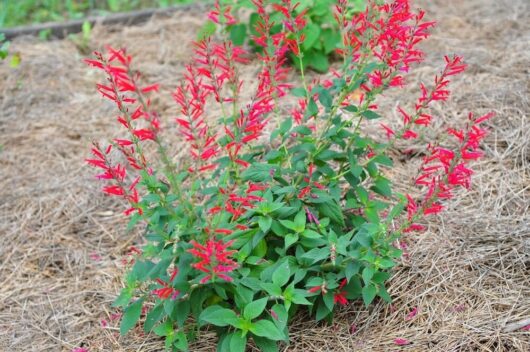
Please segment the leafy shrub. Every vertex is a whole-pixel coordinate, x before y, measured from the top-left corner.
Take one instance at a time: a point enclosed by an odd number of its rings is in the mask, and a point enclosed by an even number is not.
[[[329,68],[329,64],[335,50],[340,44],[341,40],[340,27],[334,17],[334,10],[335,0],[301,0],[294,10],[294,15],[297,16],[302,14],[307,22],[301,33],[305,38],[300,47],[301,55],[299,60],[292,55],[292,60],[295,65],[304,69],[311,68],[319,72],[327,72]],[[258,12],[251,12],[248,23],[237,22],[228,26],[230,38],[235,45],[242,45],[247,43],[255,50],[262,48],[254,42],[251,38],[257,34],[255,27],[260,18]],[[281,31],[281,22],[283,15],[278,7],[273,9],[270,15],[272,21],[277,24],[271,28],[272,34]],[[350,17],[364,8],[365,0],[354,0],[349,2],[347,9],[348,17]],[[236,8],[246,8],[255,9],[251,0],[239,0],[229,1]],[[270,1],[276,6],[282,3],[280,0]],[[211,24],[206,24],[212,28]]]
[[[302,75],[300,88],[287,83],[286,55],[300,56],[307,20],[289,0],[285,0],[274,9],[283,16],[273,21],[263,0],[256,0],[255,43],[262,47],[258,60],[261,68],[255,82],[241,82],[237,67],[248,63],[244,50],[227,39],[219,42],[210,36],[195,44],[193,59],[173,94],[178,110],[176,121],[190,157],[176,162],[164,141],[160,118],[148,96],[159,92],[158,84],[146,84],[124,49],[107,48],[106,54],[98,53],[86,62],[106,73],[107,83],[97,85],[100,93],[116,104],[125,135],[105,145],[95,143],[88,163],[102,171],[97,177],[107,182],[102,191],[125,200],[132,227],[138,220],[146,224],[146,245],[141,249],[131,248],[134,257],[116,306],[125,307],[120,332],[125,333],[136,325],[145,310],[144,330],[166,338],[166,347],[171,350],[188,350],[188,340],[199,333],[198,327],[212,325],[219,334],[219,351],[244,351],[249,339],[263,351],[276,351],[278,341],[288,341],[289,320],[299,311],[307,311],[318,320],[331,320],[336,307],[358,299],[369,305],[377,298],[391,300],[385,284],[402,253],[398,241],[404,233],[424,230],[425,219],[440,212],[456,188],[469,188],[472,172],[467,163],[480,157],[479,144],[487,132],[479,125],[491,117],[492,113],[476,118],[471,113],[464,127],[448,126],[422,149],[423,160],[411,194],[398,193],[389,178],[393,164],[392,151],[406,148],[406,140],[422,140],[433,134],[431,104],[449,99],[449,79],[466,69],[460,56],[445,57],[445,66],[433,82],[421,84],[417,100],[396,107],[402,121],[390,121],[391,112],[379,110],[375,99],[387,90],[404,88],[407,74],[424,59],[418,44],[428,37],[433,22],[424,21],[424,12],[413,10],[408,0],[396,0],[388,4],[369,3],[368,8],[348,20],[346,0],[336,3],[335,14],[341,29],[343,65],[330,77],[307,83]],[[218,4],[208,17],[219,23],[236,23],[228,8]],[[382,136],[378,138],[366,134],[363,128],[386,116],[388,124],[380,123]],[[296,106],[289,112],[281,102],[289,101],[289,91],[298,98]],[[254,92],[249,100],[243,100],[242,89]],[[270,31],[278,23],[282,24],[280,32]]]

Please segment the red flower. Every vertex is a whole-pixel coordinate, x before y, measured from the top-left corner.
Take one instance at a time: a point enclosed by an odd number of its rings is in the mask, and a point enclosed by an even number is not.
[[[152,291],[153,294],[157,296],[161,299],[168,299],[169,297],[176,298],[180,293],[179,291],[174,288],[169,286],[169,284],[160,279],[156,279],[156,280],[159,284],[163,286],[162,288],[156,289]],[[177,270],[174,270],[172,276],[171,274],[170,282],[173,280],[177,273]]]
[[[416,307],[415,307],[411,310],[412,311],[408,313],[406,317],[406,320],[410,320],[414,318],[416,316],[418,312],[418,308]]]
[[[347,292],[342,290],[345,285],[347,284],[347,280],[345,279],[343,279],[340,284],[338,288],[338,293],[337,291],[334,295],[334,303],[339,303],[340,305],[344,305],[348,304],[348,301],[346,297]]]
[[[226,249],[234,242],[232,241],[226,242],[209,239],[204,246],[194,241],[190,241],[194,248],[188,250],[194,257],[201,260],[197,263],[192,264],[192,267],[207,274],[207,275],[199,281],[203,284],[218,277],[230,283],[234,279],[226,274],[233,271],[238,267],[237,263],[230,258],[236,251]]]
[[[313,287],[309,289],[308,290],[309,293],[314,293],[318,292],[323,288],[320,286],[316,286],[314,287]]]
[[[409,345],[410,343],[407,339],[401,338],[396,338],[394,341],[395,344],[400,346]]]

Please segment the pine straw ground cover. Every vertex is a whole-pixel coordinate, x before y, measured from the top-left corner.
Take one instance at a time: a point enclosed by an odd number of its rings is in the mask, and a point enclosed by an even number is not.
[[[449,210],[431,224],[427,234],[407,236],[408,252],[393,277],[390,291],[395,300],[391,306],[378,304],[367,310],[358,302],[342,310],[332,326],[317,324],[303,315],[296,321],[287,351],[530,351],[530,332],[522,330],[530,318],[530,7],[528,0],[425,0],[420,3],[439,24],[425,50],[429,55],[426,66],[414,79],[430,78],[440,67],[442,54],[454,52],[464,55],[470,67],[464,77],[455,80],[453,101],[436,111],[441,118],[459,118],[461,113],[472,110],[478,114],[493,110],[497,112],[486,146],[487,157],[478,165],[472,193],[457,197],[449,204]],[[68,41],[42,42],[34,38],[19,38],[13,42],[12,49],[21,53],[23,62],[16,70],[0,65],[0,295],[0,351],[68,351],[81,346],[91,351],[158,351],[163,349],[163,341],[135,330],[126,337],[119,337],[115,312],[110,305],[121,286],[122,261],[133,243],[140,241],[139,233],[126,233],[122,207],[102,195],[92,173],[84,164],[90,142],[110,133],[114,128],[112,106],[103,103],[94,90],[95,74],[84,66],[74,44]],[[127,46],[149,78],[171,88],[188,58],[189,46],[203,20],[202,11],[175,14],[172,19],[154,20],[140,27],[95,28],[91,44],[94,49],[106,43]],[[419,158],[401,161],[396,179],[409,183]],[[205,332],[191,351],[214,351],[214,334]],[[176,110],[169,100],[157,102],[167,117],[174,116]],[[400,347],[393,343],[396,338],[406,338],[412,344]],[[243,74],[251,80],[256,70],[250,64]],[[380,104],[392,109],[396,97]],[[176,148],[175,159],[185,154]],[[418,313],[410,319],[414,307]]]

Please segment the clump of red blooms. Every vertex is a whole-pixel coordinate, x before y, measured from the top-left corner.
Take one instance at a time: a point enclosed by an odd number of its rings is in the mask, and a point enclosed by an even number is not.
[[[307,81],[303,70],[297,83],[286,82],[294,72],[288,67],[288,60],[301,60],[300,48],[305,39],[305,10],[298,11],[299,4],[286,0],[269,5],[265,0],[252,0],[259,17],[253,40],[260,48],[253,63],[245,48],[234,45],[226,36],[209,36],[193,44],[192,58],[172,94],[176,107],[174,120],[190,157],[177,161],[150,96],[161,91],[159,84],[144,84],[144,77],[132,66],[132,57],[123,49],[108,48],[85,62],[106,74],[107,81],[96,86],[101,95],[117,105],[117,121],[125,134],[106,145],[95,142],[88,163],[102,171],[96,177],[107,182],[102,191],[128,203],[125,214],[146,223],[148,244],[143,250],[135,249],[126,287],[117,302],[125,308],[122,333],[135,325],[126,319],[139,319],[138,306],[152,301],[146,321],[146,330],[162,331],[170,349],[185,350],[192,331],[184,323],[191,314],[199,326],[207,323],[219,326],[221,351],[244,347],[249,335],[260,348],[267,349],[288,338],[287,321],[294,306],[306,306],[318,320],[332,318],[334,307],[360,298],[368,305],[377,297],[390,300],[385,284],[404,247],[397,240],[406,233],[425,230],[425,218],[440,213],[457,188],[470,189],[473,172],[469,164],[484,155],[479,148],[488,131],[482,125],[494,115],[490,113],[477,117],[470,112],[466,122],[444,127],[448,138],[427,142],[418,176],[411,182],[418,188],[409,195],[393,191],[384,169],[393,166],[388,151],[423,136],[437,118],[431,111],[433,104],[442,104],[450,98],[450,79],[466,70],[461,56],[444,57],[445,65],[432,83],[419,83],[420,94],[414,102],[396,106],[401,120],[380,123],[383,139],[363,134],[363,126],[392,113],[380,110],[376,99],[388,89],[402,89],[408,85],[407,74],[425,59],[418,45],[427,38],[434,22],[425,20],[425,12],[413,8],[410,0],[368,1],[367,9],[351,17],[346,0],[336,1],[335,18],[342,30],[342,45],[335,50],[344,59],[330,74]],[[216,2],[207,18],[222,26],[238,25],[231,8]],[[254,83],[241,80],[239,67],[259,63]],[[295,108],[286,109],[287,96],[297,84]],[[407,345],[409,340],[395,339],[397,345]],[[411,320],[418,312],[416,307],[406,318]]]

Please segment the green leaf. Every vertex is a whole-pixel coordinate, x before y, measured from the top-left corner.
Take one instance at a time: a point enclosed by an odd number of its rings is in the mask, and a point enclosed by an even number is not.
[[[296,226],[294,222],[290,220],[284,220],[280,219],[279,222],[285,227],[291,230],[296,231]]]
[[[253,339],[259,349],[263,352],[278,352],[279,350],[276,342],[262,337],[254,336]]]
[[[285,237],[285,249],[287,249],[292,245],[298,241],[299,237],[299,235],[295,233],[293,234],[287,234]]]
[[[161,319],[164,313],[164,309],[163,305],[159,305],[154,307],[146,316],[146,318],[144,324],[144,331],[148,333],[152,330],[153,326]]]
[[[266,291],[269,295],[278,297],[282,295],[281,287],[273,283],[261,283],[260,287]]]
[[[298,212],[294,219],[294,223],[295,227],[294,230],[297,232],[303,232],[305,228],[306,220],[306,215],[305,210],[302,209],[302,210]]]
[[[307,109],[306,107],[305,118],[307,118],[312,117],[317,115],[319,111],[318,107],[316,103],[313,98],[314,97],[311,97],[308,104]],[[311,130],[306,127],[306,126],[301,126],[307,128],[308,132],[307,130],[308,133],[302,133],[306,135],[311,134]]]
[[[229,309],[227,309],[217,305],[213,305],[208,307],[201,312],[199,319],[200,322],[206,322],[216,326],[222,327],[235,324],[237,320],[237,317],[235,312]]]
[[[271,172],[273,170],[273,166],[268,164],[264,164],[256,163],[248,167],[241,175],[241,179],[244,181],[263,182],[268,181],[272,179]]]
[[[185,300],[176,303],[171,313],[171,319],[172,319],[177,322],[178,326],[182,328],[184,326],[185,322],[189,315],[191,309],[191,305],[189,300]]]
[[[293,295],[292,296],[291,301],[296,304],[305,305],[311,305],[312,303],[305,298],[305,294],[306,295],[304,290],[296,289]]]
[[[315,248],[302,255],[302,258],[311,260],[311,264],[313,264],[317,262],[325,259],[329,257],[330,255],[330,251],[328,247],[324,247],[326,248]]]
[[[325,318],[330,315],[331,312],[326,305],[321,301],[322,302],[318,304],[316,314],[316,320],[319,321]]]
[[[318,208],[319,212],[324,216],[322,217],[329,217],[333,223],[337,224],[344,228],[345,225],[344,218],[341,207],[334,201],[329,201],[331,202],[322,203],[318,204]]]
[[[179,350],[182,351],[188,351],[189,349],[188,340],[186,335],[183,331],[179,331],[174,335],[173,340],[173,346]]]
[[[173,325],[171,321],[170,320],[166,320],[164,323],[160,324],[153,329],[153,332],[158,336],[166,336],[170,335],[173,331]]]
[[[276,304],[272,307],[272,311],[277,314],[277,318],[273,318],[273,322],[277,325],[280,330],[282,330],[287,326],[288,320],[288,313],[285,307],[281,304]]]
[[[302,235],[304,238],[311,239],[319,239],[323,236],[317,232],[309,229],[307,229],[303,231]]]
[[[258,300],[252,302],[245,306],[243,313],[243,317],[246,319],[251,320],[256,318],[263,313],[268,301],[267,297],[265,297]]]
[[[388,293],[385,287],[383,286],[381,286],[378,292],[378,296],[380,296],[385,302],[390,303],[391,303],[392,299]]]
[[[362,277],[365,284],[366,285],[368,285],[370,283],[375,271],[373,267],[369,266],[367,267],[365,267],[362,273]]]
[[[230,335],[230,342],[229,344],[231,352],[245,352],[247,340],[247,337],[242,335],[240,332],[236,332]]]
[[[377,264],[380,268],[387,269],[391,268],[395,266],[395,262],[389,259],[383,258],[379,260],[378,259]]]
[[[368,285],[363,287],[362,292],[362,294],[363,300],[366,306],[370,305],[374,299],[377,293],[377,289],[375,285],[371,284]]]
[[[321,52],[316,51],[312,51],[306,54],[306,56],[308,65],[318,72],[323,73],[327,72],[329,68],[329,61],[327,56]]]
[[[385,155],[380,154],[373,158],[373,162],[383,165],[391,167],[393,166],[393,162],[392,159]]]
[[[197,37],[197,41],[201,41],[209,37],[215,33],[216,29],[216,25],[213,21],[209,20],[200,28]]]
[[[285,135],[287,132],[291,130],[293,121],[291,117],[288,117],[281,123],[280,128],[280,133],[281,135]]]
[[[334,51],[337,47],[341,40],[341,36],[340,33],[330,28],[328,28],[323,30],[322,35],[323,42],[324,46],[324,50],[326,54],[329,54]]]
[[[354,113],[356,113],[358,111],[358,107],[354,105],[349,105],[342,108],[342,109],[349,112]]]
[[[251,325],[250,330],[254,335],[267,338],[271,340],[278,341],[285,339],[284,334],[278,329],[274,323],[268,320],[259,320]]]
[[[360,264],[357,260],[356,262],[349,262],[346,267],[345,270],[345,275],[348,281],[356,274],[358,273],[361,265]]]
[[[313,23],[308,23],[302,32],[302,34],[306,36],[305,37],[304,41],[302,44],[302,48],[304,52],[309,50],[310,48],[314,46],[318,39],[319,39],[321,30],[319,26],[317,24]]]
[[[230,38],[234,44],[238,46],[242,46],[244,44],[247,34],[247,28],[245,24],[236,24],[231,26],[230,31]]]
[[[318,96],[320,102],[324,107],[328,109],[331,108],[331,107],[333,103],[333,99],[331,95],[327,89],[321,89]]]
[[[280,286],[281,287],[285,285],[289,280],[291,272],[290,273],[289,262],[285,261],[279,265],[273,273],[272,276],[272,282],[276,285]]]
[[[377,113],[371,110],[367,110],[362,112],[362,116],[363,116],[369,120],[371,120],[381,118],[381,116]]]
[[[391,197],[392,195],[392,190],[390,186],[390,181],[384,177],[380,177],[375,180],[374,184],[371,188],[377,193],[383,196],[387,197]]]
[[[334,307],[335,304],[334,299],[334,292],[332,291],[328,291],[327,293],[322,296],[323,301],[329,311],[332,311]]]
[[[270,230],[272,223],[272,218],[268,216],[264,217],[259,217],[258,222],[258,224],[261,230],[265,233],[266,233]]]
[[[143,299],[139,299],[127,307],[124,311],[120,326],[120,335],[124,335],[131,329],[135,326],[140,317],[143,303]]]
[[[132,298],[133,293],[132,292],[131,288],[127,287],[122,289],[119,295],[115,300],[112,305],[114,307],[123,307],[127,306]]]
[[[376,272],[373,277],[372,280],[372,282],[381,284],[390,278],[390,273],[386,272]]]

